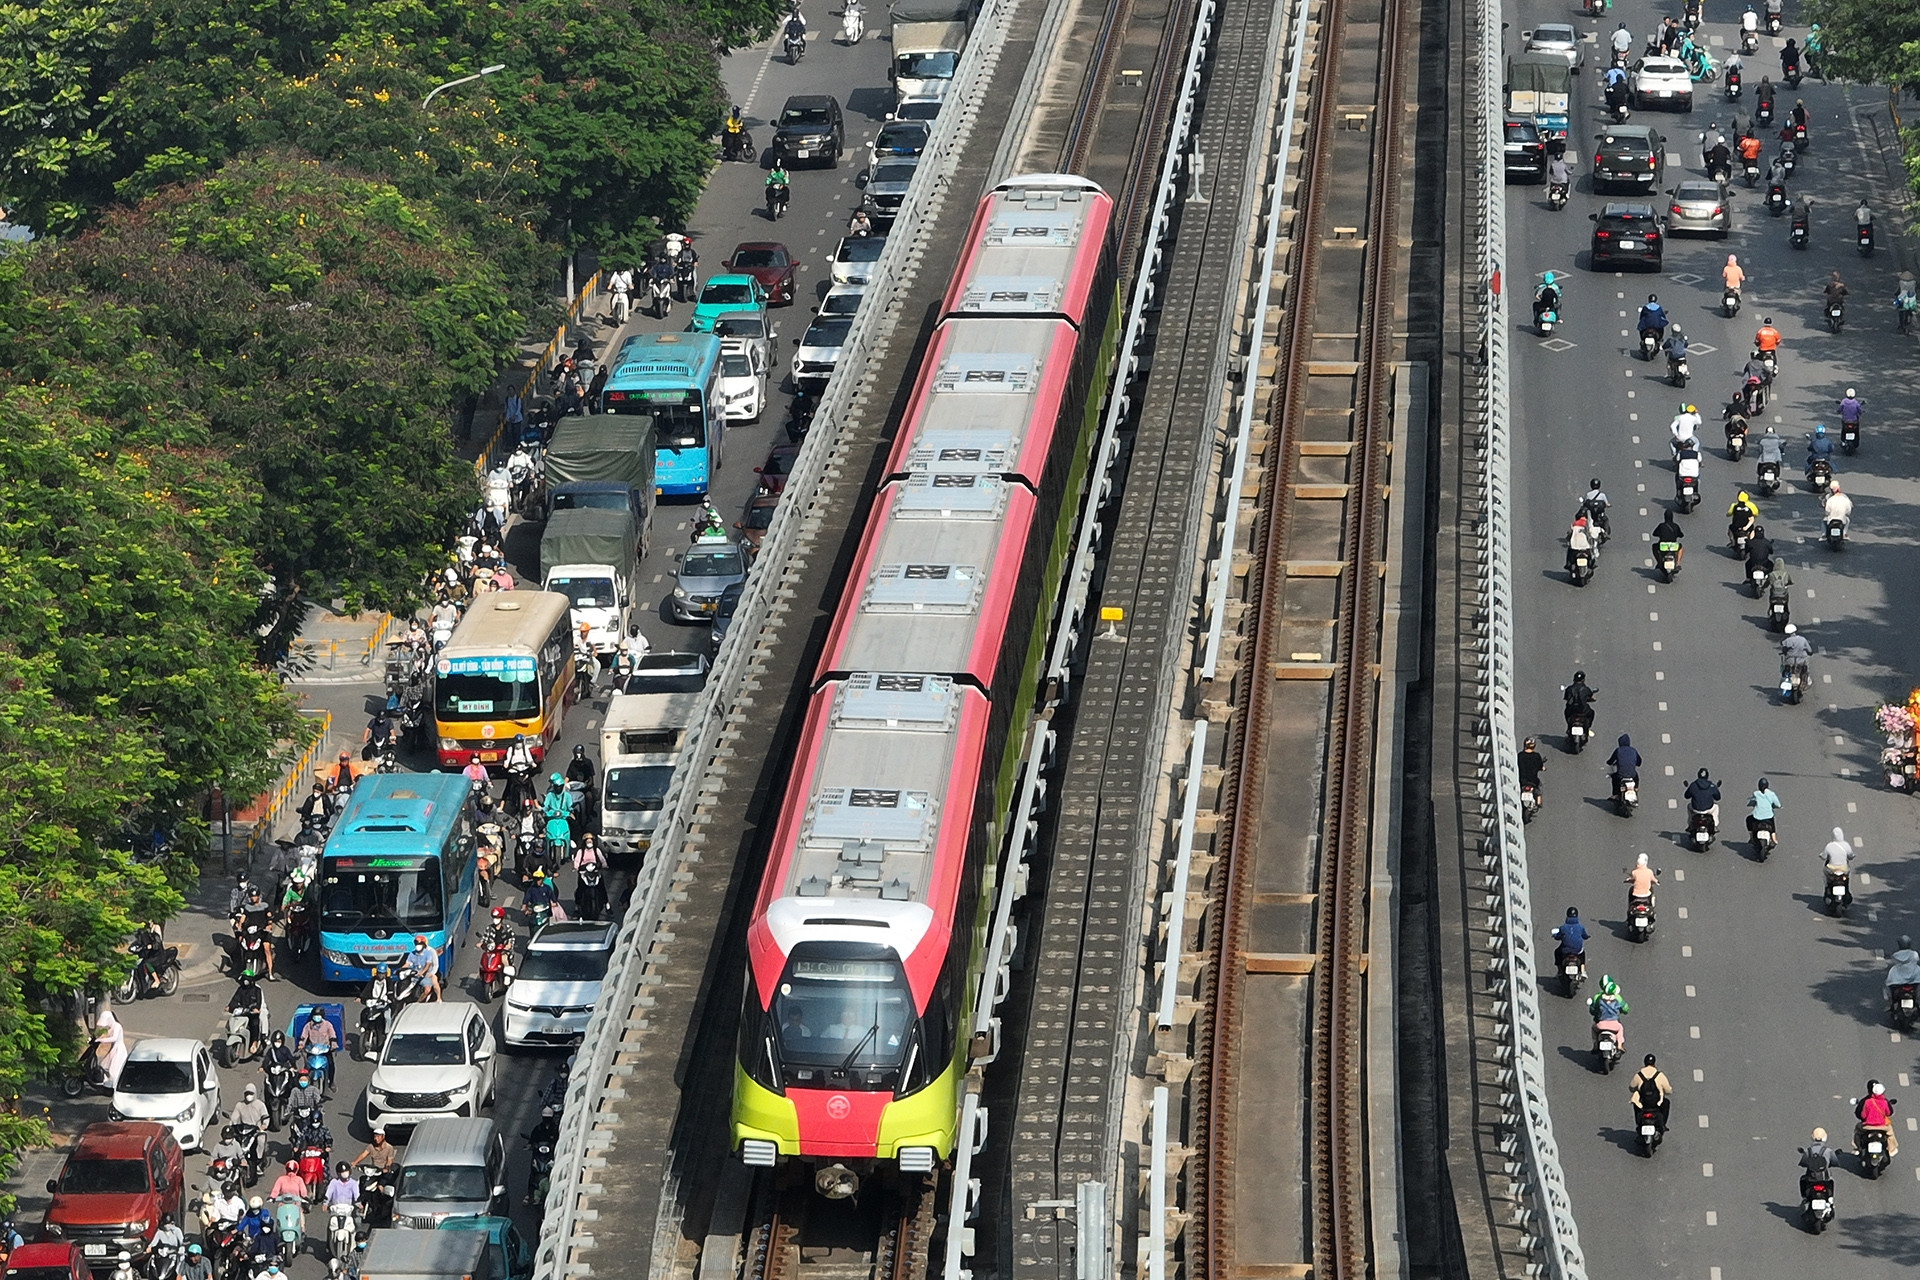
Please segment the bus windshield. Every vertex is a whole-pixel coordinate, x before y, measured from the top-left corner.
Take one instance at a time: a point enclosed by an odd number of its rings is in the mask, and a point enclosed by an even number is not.
[[[329,856],[323,858],[321,889],[321,929],[327,932],[364,933],[379,929],[412,930],[442,928],[445,919],[440,860],[436,857]]]
[[[684,449],[705,447],[707,443],[705,422],[702,407],[697,398],[684,405],[655,406],[657,449],[676,453]]]
[[[540,708],[540,687],[537,680],[512,680],[477,674],[456,674],[438,677],[435,684],[436,718],[443,722],[528,719],[538,715]]]

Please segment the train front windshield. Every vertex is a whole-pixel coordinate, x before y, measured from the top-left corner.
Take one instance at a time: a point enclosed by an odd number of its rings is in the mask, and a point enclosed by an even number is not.
[[[881,1089],[895,1089],[916,1054],[915,1007],[904,975],[897,961],[795,959],[778,988],[769,1015],[785,1082],[788,1086]]]

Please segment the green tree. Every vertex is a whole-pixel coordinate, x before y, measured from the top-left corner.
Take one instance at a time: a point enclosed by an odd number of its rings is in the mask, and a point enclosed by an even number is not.
[[[1920,6],[1869,3],[1864,0],[1808,0],[1807,13],[1810,21],[1820,24],[1825,49],[1820,66],[1830,77],[1865,83],[1885,83],[1896,87],[1920,81]]]

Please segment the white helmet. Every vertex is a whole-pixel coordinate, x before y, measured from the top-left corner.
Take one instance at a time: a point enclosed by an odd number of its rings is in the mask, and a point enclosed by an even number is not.
[[[1645,853],[1640,853],[1636,859],[1636,868],[1644,868],[1648,866],[1648,855]]]
[[[1798,629],[1796,624],[1788,623],[1784,630],[1784,634],[1789,635],[1797,634]]]

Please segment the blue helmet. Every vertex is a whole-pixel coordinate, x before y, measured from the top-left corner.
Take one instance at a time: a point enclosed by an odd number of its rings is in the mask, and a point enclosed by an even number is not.
[[[1819,436],[1824,436],[1826,432],[1826,428],[1824,424],[1816,424],[1814,435]]]
[[[1555,274],[1551,271],[1544,272],[1544,283],[1547,285],[1553,285],[1555,282]]]

